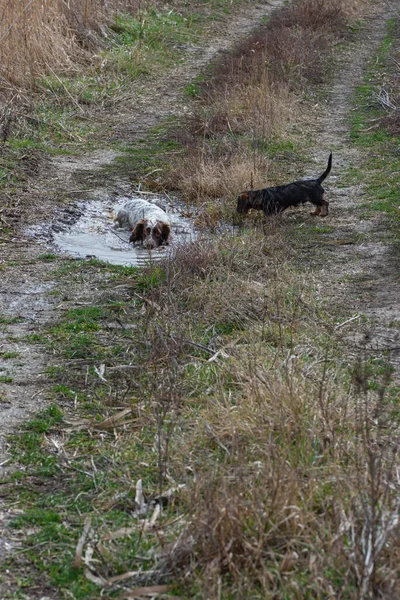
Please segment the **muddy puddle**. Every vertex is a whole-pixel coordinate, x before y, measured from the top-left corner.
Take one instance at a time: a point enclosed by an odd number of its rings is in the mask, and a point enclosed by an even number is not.
[[[136,194],[131,196],[111,197],[76,202],[72,207],[68,207],[49,224],[44,224],[30,229],[27,233],[37,239],[47,242],[47,246],[55,252],[78,258],[94,258],[114,264],[128,266],[137,266],[142,265],[151,260],[161,259],[176,246],[194,240],[196,236],[191,220],[183,215],[179,208],[173,206],[160,197]],[[129,243],[130,231],[115,227],[114,220],[119,209],[124,207],[127,202],[136,198],[143,199],[158,205],[166,211],[170,217],[172,233],[170,246],[156,249],[150,252],[139,244],[133,245]]]

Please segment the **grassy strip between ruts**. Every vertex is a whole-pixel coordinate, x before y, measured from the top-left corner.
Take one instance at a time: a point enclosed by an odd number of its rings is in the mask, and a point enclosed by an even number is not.
[[[397,542],[390,538],[398,509],[394,487],[396,425],[399,414],[389,366],[377,358],[348,367],[340,339],[343,318],[326,308],[310,273],[303,275],[293,269],[286,231],[272,221],[265,231],[255,229],[182,248],[170,261],[155,263],[142,271],[113,268],[97,263],[51,260],[48,266],[81,305],[71,309],[59,323],[39,333],[33,341],[49,347],[54,358],[48,374],[54,378],[53,403],[9,443],[18,468],[3,485],[3,495],[18,508],[11,523],[14,541],[24,543],[6,563],[9,597],[23,597],[24,592],[50,595],[55,587],[65,598],[97,598],[102,588],[104,597],[134,597],[133,587],[172,585],[170,593],[183,598],[360,598],[377,590],[396,595],[399,579]],[[78,289],[81,281],[91,281],[100,289],[96,301]]]

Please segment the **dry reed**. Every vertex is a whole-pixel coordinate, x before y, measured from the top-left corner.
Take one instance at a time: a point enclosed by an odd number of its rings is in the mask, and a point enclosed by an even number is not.
[[[72,0],[68,3],[58,0],[0,0],[0,77],[3,83],[3,88],[19,87],[24,88],[34,86],[36,78],[43,73],[52,74],[61,70],[74,72],[81,61],[91,57],[85,51],[101,45],[102,31],[105,24],[116,15],[117,10],[136,11],[140,3],[136,0],[118,0],[110,5],[105,4],[102,0]]]

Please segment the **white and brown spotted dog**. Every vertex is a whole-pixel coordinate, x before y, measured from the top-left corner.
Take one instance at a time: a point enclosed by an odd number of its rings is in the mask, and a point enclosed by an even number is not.
[[[124,208],[120,209],[115,220],[119,227],[132,230],[129,242],[142,242],[145,247],[150,250],[170,243],[171,233],[171,225],[170,220],[166,212],[157,205],[142,199],[133,199],[125,204]]]

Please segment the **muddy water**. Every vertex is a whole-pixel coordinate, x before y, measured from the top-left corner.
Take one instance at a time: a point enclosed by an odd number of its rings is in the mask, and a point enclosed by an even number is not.
[[[72,218],[68,219],[62,218],[52,226],[53,232],[52,234],[54,249],[70,255],[83,258],[92,257],[117,265],[144,265],[147,261],[160,259],[175,246],[195,239],[195,235],[191,221],[185,217],[175,208],[155,197],[151,199],[147,196],[141,199],[154,202],[167,212],[171,220],[172,232],[171,247],[162,247],[151,252],[139,245],[134,246],[129,243],[130,231],[114,227],[114,219],[119,209],[123,207],[133,197],[121,197],[114,199],[91,200],[77,205],[78,215],[77,219]],[[140,198],[138,194],[133,198]]]

